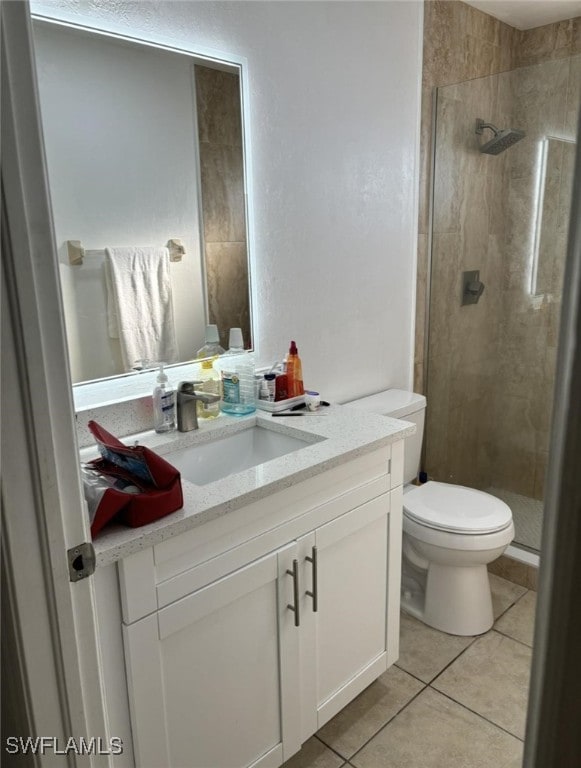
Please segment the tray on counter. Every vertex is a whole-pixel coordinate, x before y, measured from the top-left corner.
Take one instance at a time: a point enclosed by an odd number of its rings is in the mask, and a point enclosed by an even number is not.
[[[284,411],[289,409],[296,405],[303,404],[305,401],[304,394],[296,397],[273,402],[258,399],[256,400],[257,408],[271,413]]]

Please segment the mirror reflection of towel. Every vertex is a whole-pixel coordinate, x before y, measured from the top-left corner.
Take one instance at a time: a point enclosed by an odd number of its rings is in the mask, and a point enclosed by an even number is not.
[[[169,253],[166,247],[134,247],[105,248],[105,271],[107,287],[108,319],[108,329],[110,338],[119,338],[125,371],[133,370],[136,361],[143,360],[171,363],[179,361],[173,313]]]

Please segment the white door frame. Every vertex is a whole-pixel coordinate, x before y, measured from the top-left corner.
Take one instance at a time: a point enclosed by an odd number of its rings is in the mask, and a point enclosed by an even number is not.
[[[31,732],[14,735],[106,736],[109,732],[101,684],[92,577],[70,585],[65,550],[89,538],[80,485],[73,407],[62,314],[61,300],[38,108],[28,2],[2,2],[2,180],[5,203],[2,250],[2,563],[8,594],[8,620],[19,651],[12,673],[20,678],[21,695],[13,698],[23,706],[15,715]],[[554,765],[563,754],[575,761],[581,753],[581,732],[578,726],[578,692],[581,685],[580,661],[581,631],[578,594],[581,566],[581,508],[579,474],[581,419],[581,223],[581,154],[578,150],[568,267],[566,271],[554,421],[542,558],[542,566],[525,759],[526,767]],[[108,765],[108,758],[83,758],[69,754],[68,765]],[[49,756],[33,763],[53,764]]]
[[[76,583],[69,582],[67,550],[90,538],[80,479],[71,384],[69,375],[56,252],[39,113],[28,1],[1,3],[2,41],[2,492],[3,571],[8,581],[9,608],[19,652],[13,668],[21,673],[20,686],[25,712],[13,713],[13,722],[20,720],[22,732],[3,736],[53,736],[60,739],[101,737],[106,741],[109,733],[101,681],[93,582],[90,577]],[[109,766],[109,756],[76,756],[73,751],[57,764]],[[36,764],[54,765],[55,758],[49,747]]]

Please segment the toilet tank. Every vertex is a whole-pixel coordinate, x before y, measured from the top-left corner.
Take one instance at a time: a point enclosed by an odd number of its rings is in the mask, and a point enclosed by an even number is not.
[[[404,420],[416,424],[416,430],[415,434],[405,439],[404,460],[404,483],[408,483],[414,480],[419,472],[424,426],[426,399],[423,395],[397,389],[391,389],[344,404],[374,413]]]

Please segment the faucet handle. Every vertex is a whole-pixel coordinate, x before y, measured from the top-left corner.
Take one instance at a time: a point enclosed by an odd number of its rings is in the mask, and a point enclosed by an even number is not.
[[[178,392],[185,394],[194,395],[196,394],[196,387],[199,387],[203,385],[203,382],[199,381],[184,381],[179,383],[178,388]]]

